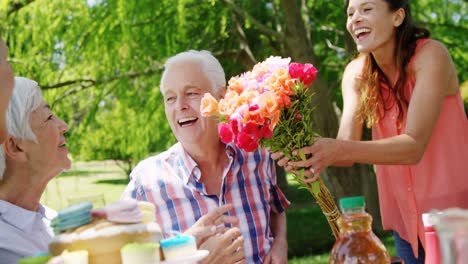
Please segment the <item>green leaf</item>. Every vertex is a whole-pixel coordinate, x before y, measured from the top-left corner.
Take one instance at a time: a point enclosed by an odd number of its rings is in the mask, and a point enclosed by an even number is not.
[[[300,156],[301,160],[305,161],[306,159],[306,157],[301,148],[299,151],[298,149],[299,158]]]
[[[315,196],[317,196],[320,191],[320,182],[318,181],[316,181],[311,184],[312,188],[312,190]]]

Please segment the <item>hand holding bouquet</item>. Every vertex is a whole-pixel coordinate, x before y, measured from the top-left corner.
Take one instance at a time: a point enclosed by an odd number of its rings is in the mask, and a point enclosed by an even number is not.
[[[218,102],[208,93],[203,96],[201,107],[202,115],[220,115],[221,121],[218,128],[221,141],[226,144],[232,142],[245,151],[252,151],[260,146],[267,147],[273,152],[281,152],[291,160],[306,159],[305,155],[300,152],[298,156],[292,155],[292,151],[303,147],[312,145],[317,135],[313,130],[312,114],[313,108],[311,100],[314,94],[308,87],[316,77],[317,69],[311,64],[290,63],[290,58],[271,57],[266,60],[255,65],[253,69],[238,76],[232,77],[229,81],[225,97]],[[295,176],[296,180],[304,187],[308,189],[318,202],[330,225],[335,237],[340,233],[336,221],[340,215],[339,211],[331,195],[321,179],[312,183],[304,182],[304,169],[300,169]]]

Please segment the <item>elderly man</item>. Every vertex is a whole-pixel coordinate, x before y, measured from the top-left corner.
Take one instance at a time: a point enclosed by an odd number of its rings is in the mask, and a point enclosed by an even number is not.
[[[51,219],[57,214],[53,211],[40,204],[40,199],[49,181],[65,169],[69,169],[71,164],[65,142],[64,134],[68,129],[67,124],[53,114],[49,107],[42,98],[41,91],[37,83],[26,78],[16,77],[14,90],[7,109],[6,124],[9,133],[0,151],[0,263],[15,263],[21,258],[48,251],[48,244],[53,234],[52,230],[49,226]]]
[[[1,37],[0,38],[0,144],[4,141],[7,135],[7,131],[5,123],[5,115],[9,100],[13,89],[14,83],[14,77],[13,72],[7,60],[7,56],[8,50],[6,46]]]
[[[166,62],[160,85],[164,100],[166,117],[178,142],[167,151],[140,162],[131,174],[131,180],[124,193],[123,198],[129,197],[154,203],[157,209],[157,220],[164,230],[184,231],[210,210],[228,203],[233,205],[233,209],[229,211],[229,215],[237,217],[239,221],[238,227],[244,240],[243,246],[246,263],[287,263],[286,220],[284,209],[290,204],[276,184],[275,166],[268,152],[262,148],[250,153],[245,152],[231,144],[226,145],[221,142],[217,130],[218,120],[212,117],[201,117],[200,105],[203,94],[208,92],[218,99],[224,96],[226,83],[224,72],[219,62],[209,52],[192,50],[175,55]],[[220,263],[234,263],[239,260],[235,247],[223,245],[221,251],[225,258]],[[218,250],[212,250],[210,256],[219,254]],[[235,243],[239,240],[232,238],[229,242]],[[214,263],[207,259],[205,263]]]

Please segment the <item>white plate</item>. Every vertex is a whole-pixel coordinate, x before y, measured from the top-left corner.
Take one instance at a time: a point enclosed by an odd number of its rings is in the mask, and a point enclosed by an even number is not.
[[[159,263],[163,264],[195,264],[198,262],[197,261],[201,260],[207,256],[208,256],[209,252],[208,250],[197,250],[195,254],[191,256],[183,257],[177,259],[171,260],[166,260]]]

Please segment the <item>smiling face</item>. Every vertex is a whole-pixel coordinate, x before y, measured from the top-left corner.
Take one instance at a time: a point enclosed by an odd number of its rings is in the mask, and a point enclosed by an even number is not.
[[[166,70],[166,75],[163,81],[161,89],[164,99],[166,117],[177,140],[184,146],[191,144],[203,146],[204,142],[208,142],[214,138],[218,138],[217,127],[218,122],[212,117],[202,117],[200,110],[201,99],[205,93],[210,92],[214,97],[219,99],[219,94],[213,93],[211,88],[211,84],[199,65],[195,63],[180,63],[174,64]]]
[[[68,156],[68,151],[66,147],[65,133],[68,129],[67,124],[62,120],[53,114],[49,106],[43,101],[37,109],[30,114],[30,123],[32,131],[35,135],[37,140],[35,142],[31,140],[24,140],[23,147],[28,159],[29,165],[33,170],[45,171],[49,175],[53,177],[65,170],[70,168],[71,162]]]
[[[395,44],[395,39],[396,29],[402,22],[401,16],[402,8],[394,12],[390,11],[388,3],[383,0],[350,0],[347,9],[347,29],[357,44],[357,51],[364,53],[374,52],[381,50],[389,51],[393,52],[393,48]]]

